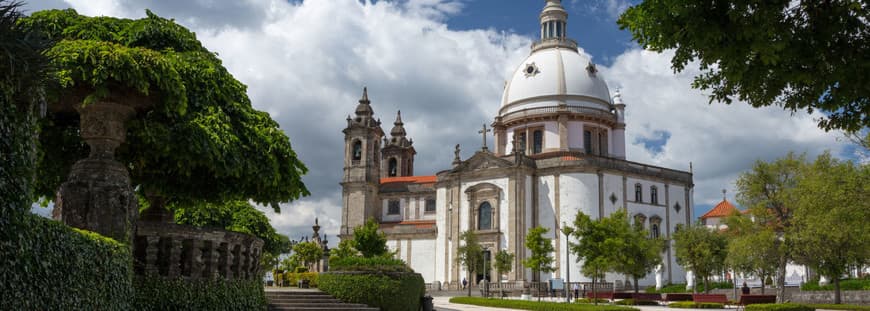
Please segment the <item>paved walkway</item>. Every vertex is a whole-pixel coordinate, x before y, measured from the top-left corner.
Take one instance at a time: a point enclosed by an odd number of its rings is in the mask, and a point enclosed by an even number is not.
[[[516,311],[516,309],[511,309],[487,307],[476,306],[463,304],[453,304],[449,302],[450,297],[433,297],[433,303],[436,310],[441,311]],[[673,309],[662,306],[632,306],[643,311],[673,311],[677,310],[682,311],[690,311],[694,310],[701,311],[724,310],[736,310],[736,308],[722,309]],[[561,300],[557,299],[542,298],[542,301],[555,301],[564,302],[564,297]]]

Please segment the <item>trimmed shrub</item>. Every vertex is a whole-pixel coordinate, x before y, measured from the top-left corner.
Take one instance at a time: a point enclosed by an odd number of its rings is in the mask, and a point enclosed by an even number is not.
[[[841,290],[870,290],[870,279],[842,279],[840,283]],[[826,285],[822,286],[819,285],[817,279],[815,282],[811,282],[805,283],[801,285],[801,290],[810,291],[830,291],[834,290],[834,286],[832,282]]]
[[[452,297],[450,300],[451,303],[476,305],[479,306],[506,308],[528,310],[567,311],[589,311],[593,310],[612,311],[638,311],[639,309],[630,307],[610,305],[597,305],[578,303],[569,304],[556,302],[542,302],[521,300],[505,299],[497,299],[477,297]]]
[[[686,290],[686,284],[670,284],[663,286],[661,290],[656,290],[654,286],[650,286],[645,288],[645,293],[681,293],[692,292]],[[711,282],[710,285],[711,289],[733,289],[733,284],[729,282]],[[696,284],[697,292],[704,292],[705,288],[703,282],[699,283],[701,284]]]
[[[609,303],[609,301],[608,299],[598,298],[594,300],[593,299],[585,298],[579,298],[574,300],[575,303],[590,303],[588,304],[597,303]]]
[[[781,304],[757,304],[747,305],[745,308],[746,311],[814,311],[815,308],[805,305],[789,303],[783,303]]]
[[[720,309],[724,308],[723,304],[719,303],[698,303],[691,301],[682,301],[678,302],[668,303],[668,308],[680,308],[701,309]]]
[[[370,271],[393,272],[414,272],[406,264],[404,260],[384,257],[373,257],[367,258],[366,257],[355,257],[335,258],[331,258],[329,263],[331,271]]]
[[[319,273],[315,272],[306,272],[302,273],[286,273],[283,275],[284,279],[286,285],[294,287],[297,286],[299,280],[309,280],[309,287],[317,287],[318,285]]]
[[[334,271],[319,274],[319,289],[345,302],[366,304],[373,307],[377,307],[384,311],[396,311],[403,310],[414,311],[419,310],[422,296],[425,292],[424,280],[420,274],[411,272],[367,272],[345,271]]]
[[[637,300],[629,298],[630,299],[623,299],[615,302],[614,304],[621,305],[659,305],[659,303],[655,301],[647,300]]]
[[[0,231],[0,292],[3,296],[1,309],[19,310],[132,310],[129,299],[132,294],[132,255],[128,246],[97,234],[68,227],[59,222],[28,213],[9,213],[12,217],[4,219]]]
[[[249,280],[226,280],[222,279],[204,280],[167,279],[154,276],[136,276],[134,283],[135,289],[134,310],[146,311],[151,310],[266,310],[267,304],[263,287],[259,279]]]

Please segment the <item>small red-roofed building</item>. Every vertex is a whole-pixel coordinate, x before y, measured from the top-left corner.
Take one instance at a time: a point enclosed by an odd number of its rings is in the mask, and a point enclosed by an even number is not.
[[[700,220],[702,224],[708,227],[722,230],[727,228],[727,225],[724,224],[724,219],[737,213],[741,213],[742,212],[738,209],[730,202],[727,199],[723,198],[724,199],[720,202],[709,211],[700,217]]]

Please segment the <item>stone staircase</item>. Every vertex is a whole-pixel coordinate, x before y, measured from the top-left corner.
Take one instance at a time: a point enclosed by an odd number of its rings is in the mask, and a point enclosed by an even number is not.
[[[305,289],[273,290],[266,289],[265,293],[268,303],[268,311],[275,311],[295,310],[300,311],[378,311],[378,308],[374,308],[361,304],[344,303],[328,294],[316,289]]]

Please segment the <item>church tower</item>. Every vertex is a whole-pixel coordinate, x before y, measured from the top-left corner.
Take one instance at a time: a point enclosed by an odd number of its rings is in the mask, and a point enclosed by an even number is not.
[[[390,177],[413,176],[414,160],[414,155],[417,153],[412,145],[413,141],[408,139],[401,117],[401,112],[399,111],[390,133],[391,139],[384,139],[384,147],[382,151],[382,160],[384,164],[382,168],[381,176],[386,177]]]
[[[355,110],[355,117],[348,116],[347,127],[342,131],[345,135],[345,149],[344,176],[342,181],[343,195],[342,226],[339,236],[343,239],[353,234],[353,229],[364,224],[366,219],[377,216],[378,205],[377,194],[380,177],[380,144],[384,134],[379,121],[373,118],[374,113],[370,105],[366,88]]]

